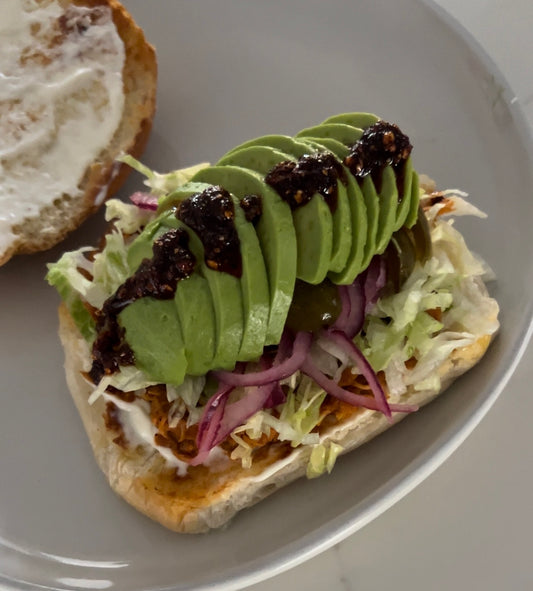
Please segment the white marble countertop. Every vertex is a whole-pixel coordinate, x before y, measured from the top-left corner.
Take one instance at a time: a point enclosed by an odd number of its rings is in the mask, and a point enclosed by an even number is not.
[[[531,533],[533,529],[533,483],[529,447],[533,440],[531,422],[533,403],[530,386],[533,382],[533,345],[530,345],[514,375],[497,403],[474,432],[443,466],[405,498],[373,522],[330,550],[289,571],[249,588],[253,591],[303,590],[360,591],[391,589],[402,591],[466,589],[490,591],[533,589],[533,567],[531,563]],[[439,4],[461,22],[481,44],[503,72],[523,107],[529,122],[533,127],[533,2],[526,0],[438,0]]]

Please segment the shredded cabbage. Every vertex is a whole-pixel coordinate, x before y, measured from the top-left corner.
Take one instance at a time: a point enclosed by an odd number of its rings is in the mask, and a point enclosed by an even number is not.
[[[111,375],[103,377],[88,399],[89,404],[93,404],[109,387],[113,387],[124,392],[139,391],[158,383],[152,381],[139,369],[132,365],[130,366],[123,366],[116,372]]]
[[[198,423],[201,417],[203,410],[198,404],[205,387],[206,379],[204,376],[194,376],[186,375],[182,384],[177,386],[166,384],[167,399],[170,402],[182,401],[188,413],[187,420],[187,427]]]
[[[431,231],[433,246],[433,257],[422,266],[418,264],[399,293],[380,299],[366,319],[363,332],[355,340],[376,372],[384,370],[390,394],[401,395],[410,385],[419,390],[440,387],[439,378],[435,371],[453,350],[472,344],[480,336],[493,334],[498,328],[498,303],[487,295],[481,283],[487,274],[487,265],[468,249],[462,236],[450,222],[435,216]],[[417,361],[411,370],[406,363],[414,357]]]
[[[125,234],[133,234],[139,231],[151,221],[155,216],[155,212],[147,209],[143,209],[131,203],[126,203],[118,199],[111,199],[106,202],[106,206],[105,217],[106,221],[114,221],[114,225],[116,229]]]
[[[210,163],[202,163],[163,174],[153,171],[130,155],[123,155],[117,159],[122,161],[146,177],[144,184],[150,188],[152,194],[160,197],[169,193],[191,180],[195,174],[204,168],[208,167]]]
[[[354,340],[376,372],[383,371],[391,396],[402,395],[410,385],[417,389],[439,389],[440,383],[436,370],[454,349],[472,344],[480,335],[493,334],[498,328],[498,304],[483,291],[482,280],[492,277],[492,272],[482,260],[468,249],[462,236],[453,226],[453,220],[443,220],[445,214],[486,216],[463,198],[467,195],[459,191],[446,191],[440,194],[446,198],[432,205],[426,213],[430,224],[434,255],[423,265],[418,264],[399,293],[380,299],[366,317],[363,331]],[[57,263],[50,265],[46,280],[56,287],[85,339],[91,343],[95,333],[94,322],[85,304],[101,309],[105,301],[134,271],[128,261],[128,250],[133,239],[156,216],[155,212],[113,199],[107,202],[106,219],[114,222],[114,230],[107,235],[104,249],[89,260],[85,255],[92,248],[84,248],[64,254]],[[307,472],[309,479],[330,471],[342,449],[341,445],[321,443],[317,428],[322,418],[320,410],[326,395],[312,380],[299,371],[281,382],[288,391],[286,402],[275,409],[265,409],[258,412],[230,434],[236,446],[231,455],[246,467],[251,466],[254,447],[266,435],[269,439],[274,429],[278,440],[290,442],[292,447],[303,445],[313,446]],[[198,423],[203,412],[202,401],[206,378],[187,376],[179,387],[166,385],[167,398],[171,405],[169,424],[174,425],[187,414],[187,427]],[[122,160],[146,177],[145,183],[156,197],[161,197],[191,180],[196,172],[209,165],[205,163],[166,174],[156,173],[130,156],[122,156]],[[133,366],[125,366],[112,375],[104,377],[88,400],[91,404],[111,386],[124,391],[139,391],[153,384],[142,371]],[[310,355],[322,372],[336,380],[351,362],[324,340],[313,344]]]
[[[131,240],[130,236],[139,232],[155,217],[157,213],[112,198],[106,204],[105,220],[114,222],[114,230],[106,235],[106,243],[104,249],[94,257],[93,261],[88,260],[83,253],[94,250],[87,246],[75,251],[66,253],[55,263],[48,265],[47,281],[58,290],[61,297],[65,302],[74,320],[85,339],[91,341],[94,337],[94,324],[83,303],[87,303],[95,308],[100,309],[104,303],[134,271],[128,263],[127,253]],[[189,181],[195,173],[208,165],[204,163],[165,174],[161,174],[153,171],[128,154],[118,158],[148,178],[145,182],[157,196],[161,196]],[[83,270],[94,277],[91,282],[79,269]]]
[[[84,248],[77,251],[65,253],[54,265],[49,265],[49,270],[46,277],[47,281],[51,286],[55,287],[81,333],[84,339],[88,342],[92,342],[95,336],[95,330],[94,323],[89,311],[85,306],[80,295],[86,293],[91,287],[91,283],[78,269],[86,269],[89,262],[85,257],[83,253],[92,249]]]
[[[106,299],[112,295],[124,281],[128,278],[132,271],[128,263],[127,256],[127,247],[125,243],[123,233],[113,230],[111,233],[107,234],[105,247],[101,252],[95,255],[92,270],[93,280],[90,288],[82,295],[86,301],[97,309],[101,309]]]
[[[251,465],[253,446],[246,442],[239,434],[245,433],[250,440],[258,440],[264,435],[270,435],[271,428],[275,430],[279,441],[290,441],[292,448],[301,445],[313,445],[319,443],[319,434],[312,432],[321,420],[320,409],[326,395],[311,379],[298,372],[299,384],[296,390],[290,390],[286,401],[281,407],[281,413],[279,417],[275,416],[272,409],[262,410],[255,414],[243,425],[234,430],[231,436],[237,445],[231,454],[232,459],[240,459],[244,467]]]
[[[298,389],[290,391],[284,404],[280,416],[280,420],[284,427],[280,433],[280,440],[290,440],[293,447],[300,445],[303,439],[315,428],[319,421],[320,417],[320,408],[327,394],[309,378],[306,376],[302,376]]]
[[[338,444],[331,442],[329,443],[322,443],[313,447],[307,467],[306,474],[309,479],[315,478],[325,473],[326,472],[331,473],[337,458],[344,448]]]

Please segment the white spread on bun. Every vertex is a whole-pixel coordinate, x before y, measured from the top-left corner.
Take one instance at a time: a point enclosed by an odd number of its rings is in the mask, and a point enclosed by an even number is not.
[[[155,104],[156,67],[154,51],[146,42],[142,33],[119,3],[114,0],[44,1],[4,0],[0,9],[0,33],[2,40],[0,57],[0,263],[7,261],[14,253],[47,249],[59,241],[102,203],[111,191],[115,191],[125,177],[126,170],[113,162],[123,150],[139,155],[147,139]]]
[[[114,490],[134,506],[172,530],[198,533],[224,524],[239,511],[300,476],[315,477],[332,470],[337,456],[357,447],[432,400],[454,380],[481,359],[498,327],[498,306],[484,287],[489,268],[469,250],[449,215],[483,215],[458,191],[437,192],[429,179],[420,180],[412,165],[410,139],[396,126],[365,112],[337,115],[292,137],[275,135],[254,139],[226,153],[215,166],[200,165],[161,176],[130,158],[124,159],[146,175],[149,192],[134,193],[131,204],[109,200],[105,217],[113,223],[103,246],[67,253],[49,269],[48,280],[61,294],[60,335],[65,350],[67,380],[99,464]]]

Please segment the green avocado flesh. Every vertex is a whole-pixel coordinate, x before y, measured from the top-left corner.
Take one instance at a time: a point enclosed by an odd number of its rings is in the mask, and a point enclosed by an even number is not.
[[[331,257],[329,263],[329,270],[335,272],[343,269],[347,261],[350,250],[352,238],[352,229],[349,200],[346,189],[343,183],[339,180],[337,188],[337,205],[331,214],[332,220],[332,234]],[[240,149],[257,145],[266,146],[282,151],[296,159],[313,152],[324,151],[324,148],[311,142],[299,141],[289,136],[277,135],[270,135],[257,138],[242,145]],[[294,217],[294,223],[302,226],[297,232],[303,241],[308,232],[304,222],[299,221],[302,214],[295,212]],[[310,253],[303,242],[297,242],[302,245],[301,252]],[[315,259],[309,255],[309,266],[313,265]],[[314,209],[306,213],[308,217],[313,215]],[[299,267],[300,272],[305,263],[301,262]],[[325,270],[320,266],[319,275]],[[307,277],[311,276],[307,270]],[[316,283],[316,281],[307,281],[311,283]],[[318,213],[324,215],[322,211]]]
[[[357,128],[364,129],[373,125],[379,121],[379,117],[370,113],[344,113],[327,118],[322,124],[343,124]]]
[[[200,273],[193,273],[189,278],[178,282],[174,300],[181,324],[187,364],[187,374],[200,376],[204,375],[212,368],[215,354],[217,320],[209,283]],[[195,303],[191,307],[191,302]]]
[[[229,369],[233,367],[240,351],[243,337],[244,324],[243,301],[240,280],[232,275],[211,269],[205,262],[205,254],[203,245],[198,235],[173,215],[162,218],[171,227],[185,229],[189,236],[189,247],[196,259],[195,273],[199,273],[206,281],[209,287],[214,314],[215,336],[215,346],[214,355],[211,362],[211,368]],[[185,308],[178,308],[179,317],[189,314],[190,301]],[[194,352],[203,357],[208,357],[204,351],[200,350]],[[188,278],[181,281],[188,282]]]
[[[236,150],[224,156],[218,161],[217,166],[222,166],[227,165],[234,166],[238,166],[252,170],[264,176],[273,168],[278,164],[283,161],[291,159],[288,154],[268,146],[256,145]]]
[[[207,278],[212,294],[217,322],[217,346],[213,363],[219,363],[221,368],[231,367],[234,362],[233,352],[237,349],[237,358],[241,361],[256,360],[261,354],[265,344],[270,306],[269,299],[269,286],[265,264],[258,237],[253,225],[246,220],[244,212],[240,206],[240,199],[231,194],[235,214],[234,221],[240,244],[240,252],[242,263],[242,273],[240,278],[209,268],[204,261],[204,254],[197,237],[189,228],[190,245],[197,260],[202,262],[201,271]],[[235,308],[235,317],[229,325],[225,307]],[[205,183],[191,182],[191,186],[205,188],[222,183]],[[173,192],[174,199],[182,200],[183,191]],[[236,310],[241,307],[240,321]],[[187,227],[181,221],[179,227]],[[172,204],[170,198],[165,205]],[[223,187],[231,193],[227,186]],[[160,208],[166,206],[161,203]]]
[[[190,241],[189,246],[195,257],[199,266],[198,270],[206,279],[210,289],[215,315],[216,338],[215,353],[212,363],[212,367],[226,369],[234,368],[242,343],[244,324],[242,293],[239,279],[230,274],[217,271],[210,268],[204,263],[204,251],[202,243],[195,233],[189,230]],[[187,314],[189,305],[180,313]],[[186,226],[180,222],[181,228]]]
[[[137,367],[145,372],[148,377],[157,382],[178,385],[182,383],[187,371],[187,362],[179,318],[173,300],[159,300],[148,296],[137,300],[125,307],[119,315],[119,323],[125,330],[125,337],[135,356],[135,362]]]
[[[368,231],[368,214],[363,195],[358,184],[347,168],[343,166],[347,178],[346,193],[349,210],[351,231],[349,249],[344,266],[340,270],[331,269],[327,276],[337,284],[350,284],[359,273],[363,270],[362,265],[365,245],[367,241]],[[343,143],[331,138],[304,138],[312,147],[326,149],[333,153],[342,161],[349,154],[349,150]]]
[[[248,361],[258,359],[262,354],[266,338],[270,306],[269,301],[269,286],[265,263],[257,234],[253,225],[246,220],[244,212],[240,206],[238,198],[234,197],[235,215],[235,222],[241,246],[242,268],[242,275],[240,280],[243,305],[243,336],[238,357],[240,361]]]
[[[317,284],[324,280],[327,274],[331,258],[333,237],[333,221],[329,207],[325,201],[320,195],[316,194],[306,205],[296,208],[292,213],[292,219],[295,230],[297,249],[297,264],[296,277],[308,283]],[[219,161],[218,166],[228,165],[244,167],[264,175],[281,162],[297,159],[288,154],[267,146],[259,145],[251,145],[226,155]]]
[[[390,240],[393,232],[403,226],[410,211],[411,194],[412,165],[410,158],[406,161],[404,177],[403,197],[400,201],[395,172],[391,166],[386,166],[383,170],[381,176],[381,187],[378,195],[374,182],[367,176],[361,186],[366,208],[367,230],[365,249],[359,270],[366,268],[375,254],[382,254]],[[344,146],[354,144],[362,135],[363,129],[377,122],[378,118],[374,115],[367,113],[356,113],[352,114],[343,114],[328,119],[319,125],[302,131],[296,135],[300,138],[314,135],[314,141],[335,141]],[[348,272],[331,274],[330,278],[342,284],[343,279],[349,281],[358,265],[351,258],[353,265]],[[336,153],[342,156],[343,152],[338,151]]]
[[[405,223],[408,228],[411,228],[416,222],[418,218],[419,212],[420,193],[419,180],[418,174],[414,170],[411,177],[410,198],[411,200],[410,207]]]
[[[268,135],[250,140],[229,151],[213,166],[203,168],[188,182],[159,200],[157,215],[128,247],[127,261],[132,273],[147,259],[152,259],[154,242],[172,229],[184,230],[188,237],[188,248],[196,261],[191,275],[178,281],[173,298],[162,300],[142,296],[121,310],[118,318],[137,365],[151,380],[179,385],[186,375],[204,375],[212,369],[233,369],[238,361],[258,361],[266,346],[279,344],[288,317],[296,284],[305,292],[305,283],[335,291],[335,284],[351,284],[366,268],[374,255],[384,253],[397,229],[414,226],[418,216],[419,193],[418,178],[409,157],[405,163],[401,180],[392,166],[384,166],[374,179],[370,173],[358,180],[344,163],[353,145],[360,140],[364,129],[378,122],[378,117],[368,113],[345,113],[303,130],[294,137],[283,135]],[[233,224],[238,237],[242,272],[234,274],[213,268],[205,260],[205,249],[199,234],[177,217],[180,203],[194,195],[201,194],[215,185],[226,190],[233,203]],[[264,178],[281,162],[295,162],[305,156],[324,152],[334,155],[342,172],[337,182],[337,199],[329,203],[317,192],[305,204],[291,205]],[[258,213],[249,214],[251,196],[261,205]],[[304,306],[298,313],[306,319],[307,298],[303,297]]]
[[[361,129],[340,123],[330,123],[326,124],[323,124],[302,130],[295,136],[298,138],[313,137],[317,138],[334,139],[347,146],[354,144],[360,139],[363,133]]]
[[[309,153],[307,146],[303,143],[296,140],[291,136],[273,134],[271,135],[262,136],[248,141],[232,149],[225,154],[224,159],[230,156],[236,152],[242,149],[258,146],[264,146],[269,147],[293,156],[299,157]]]
[[[265,345],[278,344],[281,338],[286,317],[292,298],[296,274],[296,236],[289,206],[281,199],[277,193],[263,182],[261,175],[245,168],[228,166],[215,166],[203,169],[195,175],[194,180],[223,186],[240,200],[249,195],[260,195],[262,202],[262,214],[255,228],[261,249],[267,276],[268,304],[268,320],[266,326]]]

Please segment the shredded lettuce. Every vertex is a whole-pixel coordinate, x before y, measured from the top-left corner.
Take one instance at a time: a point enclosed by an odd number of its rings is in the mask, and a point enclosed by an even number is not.
[[[94,256],[91,262],[83,254],[94,249],[87,247],[65,254],[55,263],[48,265],[47,281],[57,289],[62,299],[66,304],[78,328],[86,340],[90,343],[94,338],[95,332],[94,323],[84,302],[97,309],[101,309],[104,303],[135,270],[133,263],[128,260],[128,251],[133,237],[156,217],[156,213],[116,199],[107,200],[105,217],[107,221],[113,221],[115,229],[106,235],[106,242],[102,251]],[[162,196],[186,183],[200,170],[206,167],[208,163],[203,163],[164,174],[153,171],[130,155],[124,155],[118,158],[148,178],[145,182],[155,196]],[[92,280],[87,279],[87,275],[92,275]]]
[[[91,283],[83,274],[78,271],[78,268],[84,269],[88,262],[83,253],[89,250],[89,247],[78,251],[65,253],[54,265],[50,265],[46,278],[48,282],[51,286],[55,287],[77,326],[84,339],[88,342],[92,342],[95,336],[95,329],[94,322],[88,309],[84,304],[80,295],[86,293],[91,287]]]
[[[338,444],[331,442],[329,443],[322,443],[313,447],[307,467],[306,474],[309,479],[315,478],[325,473],[326,472],[331,473],[337,458],[344,448]]]
[[[231,436],[237,446],[231,454],[231,459],[240,459],[244,468],[251,465],[254,446],[242,438],[241,434],[245,433],[250,440],[258,440],[264,435],[270,435],[271,429],[276,430],[278,441],[290,441],[292,448],[301,445],[315,445],[319,443],[319,434],[312,432],[321,420],[320,409],[326,393],[307,377],[299,373],[299,384],[297,389],[289,391],[286,402],[282,405],[282,409],[279,418],[273,414],[273,409],[263,410],[255,414],[243,425],[234,430]]]
[[[302,441],[316,426],[320,419],[320,408],[327,394],[309,378],[303,375],[298,388],[289,392],[287,400],[283,406],[280,416],[280,420],[283,425],[287,425],[289,428],[284,427],[280,433],[280,440],[290,440],[293,447],[300,445]]]
[[[202,163],[163,174],[153,171],[130,155],[123,155],[117,159],[122,161],[146,177],[144,184],[150,188],[152,194],[160,197],[169,193],[183,185],[192,179],[195,174],[204,168],[208,167],[210,163]]]
[[[383,370],[391,396],[402,395],[410,385],[418,390],[439,388],[440,380],[436,370],[454,349],[472,344],[480,336],[493,334],[498,328],[498,304],[486,295],[481,282],[492,274],[488,266],[468,249],[461,234],[454,229],[453,220],[444,220],[442,210],[448,205],[454,215],[485,215],[464,200],[465,194],[458,191],[444,191],[446,202],[438,201],[428,211],[434,254],[424,265],[418,264],[399,293],[380,299],[366,317],[363,331],[354,340],[376,372]],[[49,265],[47,281],[58,290],[83,336],[89,343],[94,339],[95,326],[87,305],[100,310],[104,303],[133,272],[140,259],[147,255],[143,250],[136,259],[135,247],[130,249],[136,235],[155,219],[157,213],[112,198],[106,205],[106,220],[114,222],[114,229],[107,235],[103,250],[89,258],[85,256],[92,248],[84,248],[64,254],[55,264]],[[331,470],[342,448],[339,444],[321,442],[317,429],[322,418],[320,410],[327,394],[300,371],[281,382],[288,391],[286,402],[275,409],[265,409],[258,412],[230,434],[236,446],[231,455],[246,467],[251,466],[254,449],[262,438],[276,431],[278,440],[290,442],[292,447],[313,446],[306,475],[313,478]],[[203,412],[205,377],[187,377],[178,388],[167,384],[166,391],[171,407],[169,422],[173,425],[187,414],[187,426],[197,424]],[[163,174],[153,171],[132,157],[124,155],[121,160],[145,176],[145,182],[154,196],[162,197],[190,181],[197,172],[209,165],[205,163]],[[138,391],[155,384],[136,366],[125,366],[112,375],[103,378],[89,399],[91,404],[111,386],[124,391]],[[313,343],[311,357],[321,371],[337,380],[350,361],[324,343]]]
[[[203,412],[203,408],[198,406],[199,401],[201,396],[204,391],[206,380],[205,376],[194,376],[186,375],[182,384],[178,386],[174,386],[169,384],[166,384],[167,398],[171,402],[181,400],[184,404],[188,412],[187,421],[187,427],[198,423]]]
[[[420,390],[441,387],[436,370],[454,349],[472,344],[480,336],[493,334],[498,328],[498,304],[486,294],[481,282],[487,276],[487,265],[468,249],[462,236],[453,226],[452,222],[435,217],[432,226],[433,257],[423,265],[418,264],[400,292],[381,299],[366,318],[363,332],[355,339],[375,371],[384,371],[389,390],[394,395],[402,394],[410,385]],[[416,365],[409,370],[409,360],[416,359]]]
[[[49,284],[57,289],[62,299],[65,303],[84,338],[90,342],[94,336],[94,323],[83,302],[97,309],[101,309],[106,299],[113,294],[131,273],[127,260],[127,250],[122,233],[115,230],[107,235],[106,244],[102,252],[95,255],[91,262],[83,254],[93,249],[84,247],[76,251],[65,253],[56,263],[48,265],[48,272],[46,278]],[[92,275],[92,280],[88,279],[87,274]]]
[[[149,386],[156,385],[154,381],[149,379],[141,370],[132,365],[130,366],[124,366],[120,367],[120,370],[110,376],[110,380],[109,385],[120,390],[125,392],[141,390]]]
[[[128,265],[127,254],[127,248],[125,243],[123,233],[114,230],[106,236],[106,243],[104,249],[94,257],[93,270],[92,268],[93,279],[91,287],[83,295],[87,302],[96,308],[101,309],[106,299],[113,294],[122,283],[128,278],[132,271]]]
[[[155,213],[149,210],[140,208],[134,204],[126,203],[118,199],[112,199],[106,202],[106,206],[105,217],[106,221],[114,221],[114,225],[117,230],[128,235],[133,234],[139,231],[151,221],[155,217]]]
[[[124,392],[139,391],[158,383],[151,380],[139,369],[133,366],[123,366],[116,372],[111,375],[103,377],[95,389],[91,394],[88,399],[89,404],[93,404],[110,386]]]

